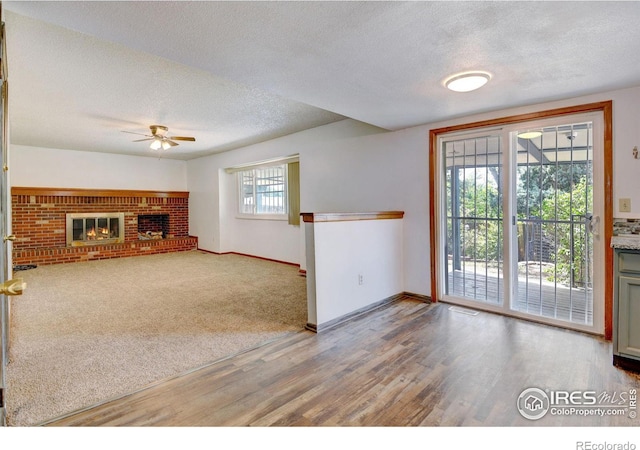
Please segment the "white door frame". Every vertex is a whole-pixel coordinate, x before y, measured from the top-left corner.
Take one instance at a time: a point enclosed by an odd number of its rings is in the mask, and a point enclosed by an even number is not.
[[[8,188],[6,168],[6,152],[7,154],[6,140],[1,137],[5,134],[5,125],[7,120],[2,120],[0,132],[0,160],[3,166],[0,171],[0,239],[2,239],[0,253],[0,285],[3,284],[12,277],[11,265],[10,246],[5,238],[10,230],[9,219],[10,215],[7,189]],[[0,292],[0,426],[6,426],[6,366],[8,362],[10,318],[10,304],[9,297]],[[2,80],[2,87],[1,92],[2,98],[0,104],[6,104],[6,81]],[[6,114],[6,106],[2,112],[3,119]]]
[[[11,279],[12,274],[11,242],[6,238],[11,230],[11,223],[10,198],[8,176],[8,92],[5,27],[0,8],[0,45],[1,49],[0,78],[1,87],[0,91],[0,162],[2,166],[0,170],[0,243],[0,285]],[[10,318],[10,302],[8,296],[0,292],[0,426],[6,426],[6,366],[8,362]]]

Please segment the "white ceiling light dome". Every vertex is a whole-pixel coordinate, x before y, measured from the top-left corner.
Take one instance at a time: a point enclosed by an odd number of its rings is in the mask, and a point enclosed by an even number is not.
[[[490,73],[483,71],[471,71],[467,72],[459,73],[449,77],[444,81],[444,85],[449,89],[456,92],[469,92],[477,89],[485,85],[490,80],[492,76]]]
[[[542,132],[537,130],[526,130],[528,131],[518,133],[517,136],[518,138],[527,139],[534,139],[540,137],[542,134]]]

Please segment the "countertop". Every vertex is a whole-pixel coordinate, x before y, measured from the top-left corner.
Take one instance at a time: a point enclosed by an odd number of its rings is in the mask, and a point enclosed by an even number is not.
[[[611,247],[615,249],[623,249],[640,250],[640,235],[620,235],[611,237]]]

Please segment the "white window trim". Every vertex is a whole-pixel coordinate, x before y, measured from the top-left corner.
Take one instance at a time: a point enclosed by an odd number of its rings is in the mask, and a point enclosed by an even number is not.
[[[299,154],[294,154],[296,155],[292,155],[269,159],[256,162],[237,165],[230,167],[226,168],[225,172],[229,174],[233,174],[237,172],[257,168],[291,163],[292,162],[299,162]]]
[[[236,216],[237,219],[250,220],[260,220],[281,221],[288,221],[288,213],[278,214],[255,214],[237,213]]]

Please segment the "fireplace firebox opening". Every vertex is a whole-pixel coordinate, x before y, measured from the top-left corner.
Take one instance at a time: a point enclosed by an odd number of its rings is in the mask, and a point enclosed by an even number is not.
[[[138,238],[141,240],[148,240],[165,239],[169,237],[170,228],[169,221],[169,214],[155,214],[151,215],[138,215]]]

